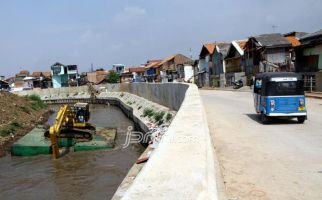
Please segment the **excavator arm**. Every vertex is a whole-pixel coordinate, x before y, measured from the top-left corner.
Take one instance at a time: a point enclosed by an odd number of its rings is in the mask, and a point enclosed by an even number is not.
[[[70,119],[69,117],[70,113],[70,109],[68,105],[63,105],[65,106],[61,107],[57,114],[55,121],[55,125],[51,126],[49,131],[51,143],[52,151],[52,155],[54,159],[57,159],[59,156],[58,137],[62,128],[62,127],[66,125],[67,122],[68,124]]]
[[[61,134],[63,128],[68,130],[73,133],[73,137],[81,135],[80,136],[85,138],[90,139],[92,135],[95,128],[90,125],[87,121],[89,120],[89,105],[86,103],[76,103],[72,108],[67,105],[62,106],[58,112],[55,121],[54,125],[50,127],[49,134],[51,142],[52,154],[53,159],[57,159],[60,155],[59,153],[58,138],[63,137],[64,134]]]

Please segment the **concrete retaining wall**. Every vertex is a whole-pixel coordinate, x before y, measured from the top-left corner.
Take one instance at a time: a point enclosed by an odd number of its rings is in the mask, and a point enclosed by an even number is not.
[[[185,93],[189,86],[190,85],[184,84],[179,83],[175,84],[170,83],[158,84],[136,83],[130,84],[123,83],[125,84],[111,84],[99,85],[94,88],[99,91],[103,91],[107,90],[109,92],[120,92],[118,91],[128,92],[144,98],[154,102],[170,108],[177,111],[180,107],[185,97]]]

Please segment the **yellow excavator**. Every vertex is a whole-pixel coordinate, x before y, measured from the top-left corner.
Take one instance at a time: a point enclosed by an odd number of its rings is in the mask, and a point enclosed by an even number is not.
[[[52,155],[55,160],[59,157],[59,153],[58,138],[71,138],[79,140],[87,140],[87,141],[92,139],[93,134],[95,134],[95,127],[88,123],[90,117],[89,104],[87,103],[77,103],[73,106],[63,105],[58,112],[56,117],[55,124],[50,127],[49,131],[50,141],[51,139]]]

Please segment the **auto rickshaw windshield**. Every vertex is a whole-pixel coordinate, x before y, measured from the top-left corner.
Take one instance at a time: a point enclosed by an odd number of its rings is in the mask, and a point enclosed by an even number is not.
[[[296,81],[279,81],[281,82],[273,81],[269,81],[267,85],[266,94],[268,96],[279,96],[298,95],[304,95],[303,81],[302,80],[298,80]]]

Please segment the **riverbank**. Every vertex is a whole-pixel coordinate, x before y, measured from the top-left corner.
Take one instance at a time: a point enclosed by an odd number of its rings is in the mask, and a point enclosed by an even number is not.
[[[46,122],[50,112],[46,104],[45,104],[36,96],[22,97],[6,92],[0,92],[0,157],[5,156],[10,150],[12,144],[26,134],[31,130],[37,125]]]

